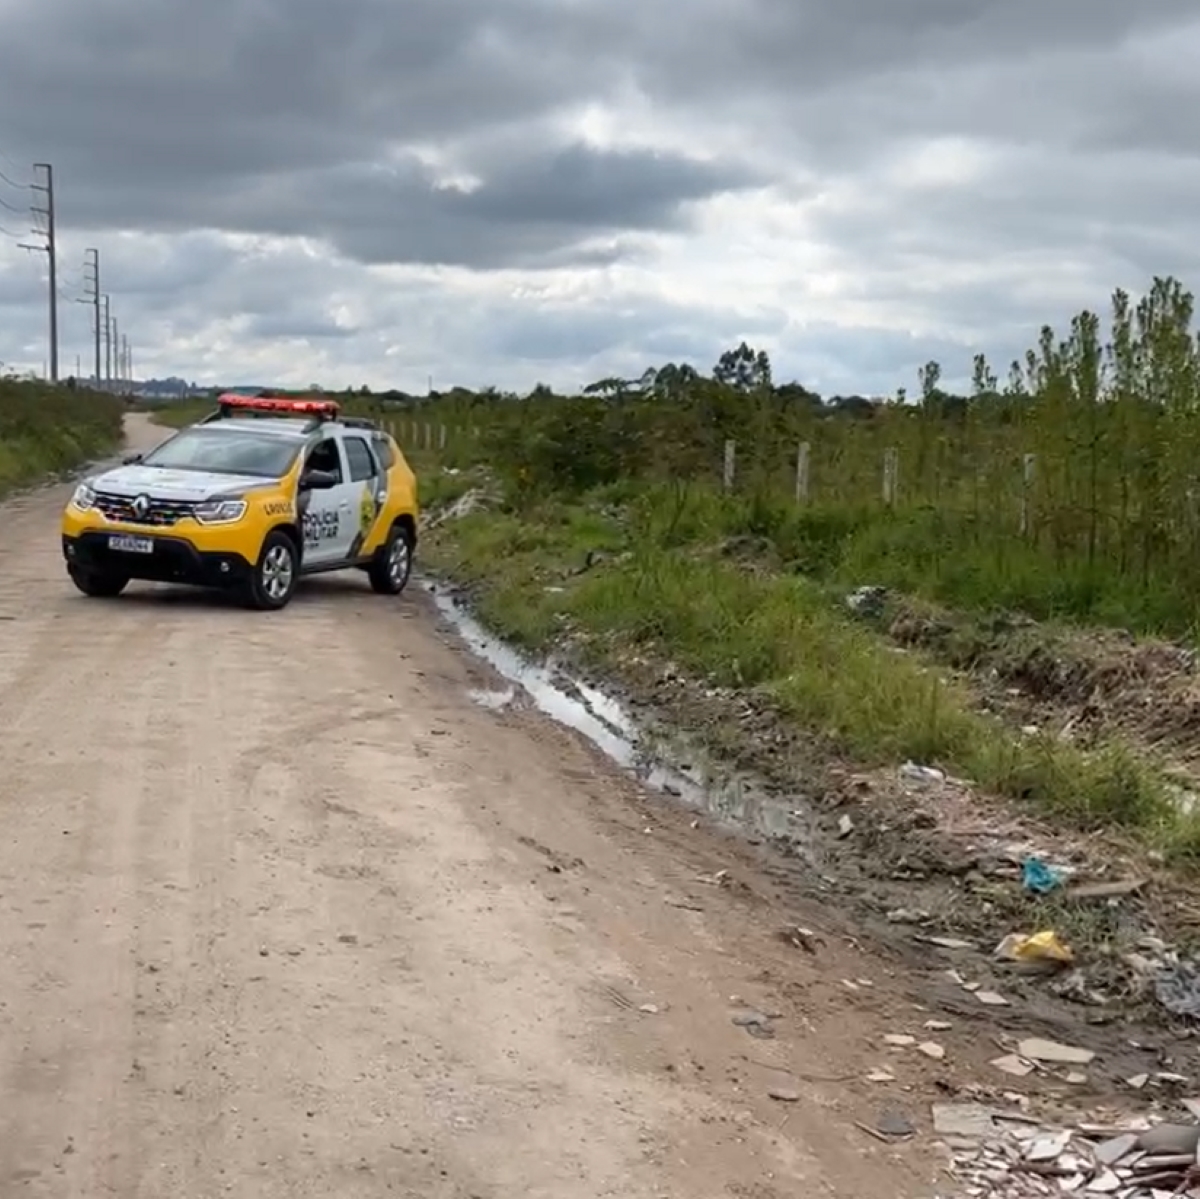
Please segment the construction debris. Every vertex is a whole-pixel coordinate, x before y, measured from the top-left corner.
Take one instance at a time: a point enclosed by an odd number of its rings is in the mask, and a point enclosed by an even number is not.
[[[991,1108],[981,1104],[943,1104],[932,1107],[934,1130],[950,1153],[951,1170],[961,1185],[955,1196],[987,1196],[991,1199],[1023,1199],[1056,1194],[1109,1195],[1116,1199],[1157,1199],[1171,1195],[1183,1199],[1200,1199],[1200,1125],[1162,1124],[1151,1128],[1143,1121],[1131,1121],[1125,1130],[1086,1125],[1075,1127],[1040,1127],[1023,1113]]]

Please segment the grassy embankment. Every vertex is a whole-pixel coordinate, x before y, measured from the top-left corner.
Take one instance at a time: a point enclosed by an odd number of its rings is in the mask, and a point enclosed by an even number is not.
[[[72,469],[111,452],[120,445],[124,403],[111,395],[0,377],[0,495]]]
[[[458,437],[444,459],[464,472],[425,478],[425,504],[488,478],[500,502],[427,535],[423,560],[436,570],[474,586],[481,615],[500,632],[530,648],[543,648],[570,632],[577,652],[611,668],[635,649],[712,683],[756,693],[835,751],[869,765],[911,759],[939,766],[1084,828],[1122,827],[1182,859],[1200,855],[1200,823],[1180,815],[1162,771],[1147,755],[1115,741],[1087,750],[1050,735],[1028,735],[981,711],[969,685],[917,654],[899,654],[877,627],[850,614],[843,600],[849,586],[879,583],[980,618],[1003,607],[1050,621],[1103,624],[1190,638],[1200,600],[1200,362],[1190,330],[1191,298],[1167,281],[1135,312],[1115,296],[1111,350],[1105,349],[1096,318],[1082,313],[1063,342],[1048,334],[1002,389],[980,361],[975,396],[959,402],[938,392],[936,371],[927,373],[920,404],[884,406],[867,419],[819,414],[766,388],[743,394],[704,380],[674,394],[612,399],[539,397],[456,412],[451,419],[484,426],[481,441]],[[738,479],[732,495],[720,492],[722,448],[727,436],[739,440]],[[796,502],[793,467],[798,444],[810,446],[810,493]],[[899,464],[897,495],[889,504],[882,499],[882,463],[889,450]]]

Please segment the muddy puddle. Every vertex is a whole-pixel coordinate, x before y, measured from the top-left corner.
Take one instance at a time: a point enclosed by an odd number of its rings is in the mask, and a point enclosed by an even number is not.
[[[737,830],[788,844],[792,852],[809,859],[810,814],[796,802],[770,794],[757,780],[721,771],[683,737],[643,727],[617,698],[587,683],[552,661],[532,662],[485,629],[457,599],[435,584],[423,583],[439,611],[475,655],[489,664],[509,685],[469,691],[471,702],[496,711],[527,702],[560,724],[576,731],[643,785]]]

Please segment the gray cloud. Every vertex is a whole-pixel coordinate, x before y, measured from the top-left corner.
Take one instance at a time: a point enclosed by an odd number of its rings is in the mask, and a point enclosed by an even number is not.
[[[191,374],[345,373],[350,379],[463,375],[513,385],[536,371],[603,374],[669,358],[706,364],[743,335],[771,348],[780,368],[828,390],[893,390],[927,358],[988,349],[1001,360],[1085,303],[1103,309],[1112,286],[1141,287],[1153,273],[1191,273],[1200,227],[1192,212],[1200,137],[1190,116],[1200,95],[1200,17],[1192,0],[1094,0],[1048,6],[1028,0],[691,0],[684,11],[676,0],[210,0],[45,1],[0,6],[0,172],[47,159],[57,166],[66,296],[76,296],[83,246],[100,245],[106,287],[148,362]],[[0,232],[0,360],[40,364],[45,322],[40,260],[24,255]],[[0,183],[0,226],[22,237],[27,194]],[[64,304],[64,339],[87,350],[87,309]]]

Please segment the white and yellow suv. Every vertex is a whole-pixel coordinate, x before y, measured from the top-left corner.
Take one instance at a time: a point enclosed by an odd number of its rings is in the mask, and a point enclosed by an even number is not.
[[[222,394],[216,413],[170,437],[155,449],[79,484],[62,517],[62,546],[70,578],[86,596],[115,597],[134,579],[235,589],[256,609],[281,609],[289,602],[301,575],[355,568],[365,571],[375,592],[398,595],[409,581],[416,546],[418,510],[416,479],[394,438],[369,420],[342,417],[334,401],[261,398]]]

